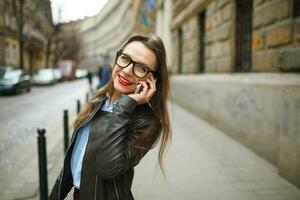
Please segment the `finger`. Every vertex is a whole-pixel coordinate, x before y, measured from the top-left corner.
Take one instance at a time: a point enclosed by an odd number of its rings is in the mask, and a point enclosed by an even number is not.
[[[156,83],[157,82],[157,78],[153,75],[151,76],[154,82]]]
[[[148,102],[154,94],[156,90],[154,82],[150,80],[148,80],[148,85],[149,83],[150,87],[147,93],[147,98],[146,96]]]
[[[148,86],[145,81],[142,82],[143,88],[143,89],[140,94],[145,97],[146,97],[147,92],[148,90]]]
[[[154,87],[153,87],[156,92],[156,80],[152,75],[152,82]]]
[[[151,90],[157,91],[156,90],[156,83],[154,78],[153,77],[153,76],[149,78],[148,81],[148,82],[151,87],[150,86]]]

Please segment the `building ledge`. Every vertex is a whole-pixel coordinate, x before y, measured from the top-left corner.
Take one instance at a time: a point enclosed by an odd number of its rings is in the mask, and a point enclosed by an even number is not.
[[[171,76],[171,80],[178,81],[193,82],[205,83],[209,82],[224,83],[224,82],[229,83],[248,84],[255,85],[270,85],[275,86],[273,85],[284,86],[290,86],[294,85],[296,86],[300,86],[300,74],[292,73],[235,73],[231,74],[188,74],[190,75],[184,74],[174,74]]]

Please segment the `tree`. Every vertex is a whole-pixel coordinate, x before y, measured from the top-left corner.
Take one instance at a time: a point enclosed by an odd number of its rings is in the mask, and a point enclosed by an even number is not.
[[[26,36],[29,40],[32,36],[32,30],[37,30],[42,33],[46,40],[46,56],[45,54],[46,60],[46,67],[48,63],[48,59],[50,52],[51,44],[54,32],[53,24],[52,20],[50,2],[45,2],[45,0],[12,0],[13,2],[14,13],[18,27],[19,42],[20,68],[24,68],[24,46],[25,38]],[[33,51],[34,50],[30,49],[30,64],[29,68],[31,74],[33,73],[33,69],[32,58]],[[46,24],[40,17],[39,12],[46,16],[44,20],[50,20]],[[24,24],[30,24],[31,29],[23,30]],[[51,30],[47,30],[47,25],[50,24],[50,28]],[[24,6],[26,1],[26,7]],[[33,14],[30,13],[35,13]]]
[[[73,21],[69,23],[63,24],[58,24],[57,26],[58,32],[56,40],[56,57],[55,55],[56,61],[57,61],[61,59],[65,59],[72,60],[78,62],[79,62],[79,50],[81,47],[80,37],[78,35],[78,30],[76,29],[76,25]]]
[[[17,0],[13,0],[13,6],[14,12],[18,26],[18,30],[19,46],[19,66],[22,70],[24,67],[24,63],[23,54],[24,44],[23,27],[23,19],[24,7],[25,1],[23,0],[18,0],[18,4],[17,5]]]

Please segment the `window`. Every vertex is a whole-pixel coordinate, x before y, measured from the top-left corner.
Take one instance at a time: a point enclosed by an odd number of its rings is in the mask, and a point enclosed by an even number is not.
[[[182,73],[182,56],[183,56],[182,54],[183,50],[182,52],[183,44],[183,35],[181,26],[178,30],[178,73]]]
[[[300,0],[293,0],[293,17],[299,17],[300,15]]]
[[[236,0],[236,40],[235,71],[238,72],[247,72],[251,71],[251,61],[252,57],[251,52],[252,27],[252,15],[253,1],[251,0]]]
[[[199,37],[199,66],[198,71],[200,72],[204,72],[205,66],[205,11],[202,11],[202,12],[198,14]]]

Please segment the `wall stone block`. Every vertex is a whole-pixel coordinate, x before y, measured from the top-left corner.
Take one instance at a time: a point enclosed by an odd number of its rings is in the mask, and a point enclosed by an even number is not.
[[[266,1],[262,0],[254,0],[254,6],[257,6],[262,4]]]
[[[218,0],[217,3],[217,5],[216,5],[218,9],[222,8],[229,3],[229,0]]]
[[[273,0],[275,1],[270,1],[267,3],[263,5],[258,7],[254,7],[253,20],[253,25],[255,29],[265,25],[271,24],[277,20],[280,20],[289,17],[290,13],[290,1],[286,0]]]
[[[289,49],[284,49],[279,51],[279,69],[283,71],[293,71],[295,70],[300,71],[300,49],[298,48],[287,48]]]
[[[252,61],[252,70],[255,71],[277,71],[279,65],[278,60],[278,50],[272,49],[268,50],[266,50],[255,52],[253,52]]]
[[[205,59],[210,59],[211,57],[211,45],[206,45],[205,48]]]
[[[232,18],[233,10],[233,5],[231,4],[227,4],[226,7],[224,7],[221,11],[221,15],[222,21],[223,23],[230,20]]]
[[[264,38],[264,34],[260,33],[257,33],[257,32],[253,34],[252,37],[252,51],[255,51],[260,50],[264,48],[264,42],[265,44]]]
[[[269,47],[274,47],[291,43],[293,40],[293,29],[292,24],[288,23],[290,24],[283,24],[285,25],[278,26],[266,32],[266,45]]]
[[[206,11],[206,15],[209,16],[213,13],[214,13],[217,8],[217,1],[211,1],[211,3],[207,6]]]
[[[212,58],[214,58],[222,56],[222,45],[219,41],[219,43],[215,43],[211,45],[211,54]]]
[[[227,23],[225,24],[224,24],[218,28],[213,30],[213,31],[208,32],[206,35],[206,42],[209,43],[210,43],[221,40],[225,40],[229,38],[230,34],[231,23]]]
[[[219,57],[216,61],[216,72],[231,72],[231,58],[228,56],[220,58]]]
[[[215,72],[217,70],[216,67],[216,63],[214,59],[210,59],[208,61],[206,58],[205,63],[205,72]]]

